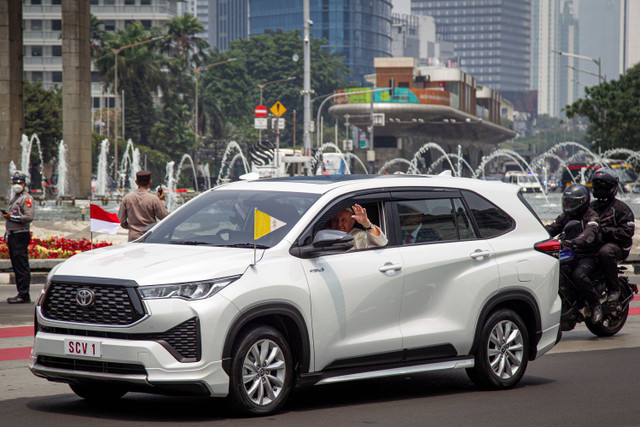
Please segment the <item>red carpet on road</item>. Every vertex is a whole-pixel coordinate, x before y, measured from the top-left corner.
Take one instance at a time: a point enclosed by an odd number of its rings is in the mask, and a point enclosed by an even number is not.
[[[31,351],[31,347],[24,347],[20,348],[16,348],[0,349],[0,361],[2,361],[28,359]]]
[[[34,332],[34,326],[25,326],[23,327],[14,327],[0,328],[0,338],[10,338],[14,337],[33,336]]]

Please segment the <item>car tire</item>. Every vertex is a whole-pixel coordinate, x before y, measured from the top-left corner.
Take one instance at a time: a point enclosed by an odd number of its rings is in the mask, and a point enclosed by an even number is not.
[[[483,325],[475,354],[475,366],[466,370],[469,377],[478,387],[485,389],[503,389],[512,387],[518,383],[524,374],[528,363],[529,347],[529,335],[524,323],[518,314],[509,309],[501,309],[492,313]]]
[[[98,403],[111,401],[119,399],[128,392],[125,388],[111,384],[99,382],[85,382],[81,383],[68,384],[72,391],[78,396],[89,401]]]
[[[242,334],[234,347],[231,368],[230,400],[234,407],[241,412],[252,415],[265,415],[275,412],[283,405],[291,391],[293,380],[293,360],[288,342],[278,330],[269,326],[255,326]]]

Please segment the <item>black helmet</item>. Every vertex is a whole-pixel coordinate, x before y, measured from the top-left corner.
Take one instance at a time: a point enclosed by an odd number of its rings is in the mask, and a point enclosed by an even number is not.
[[[614,198],[617,193],[619,184],[619,177],[609,168],[601,168],[595,171],[591,179],[594,197],[598,199],[609,199]]]
[[[588,190],[584,185],[578,184],[574,184],[565,189],[562,196],[562,208],[564,213],[574,216],[583,214],[585,210],[589,207],[590,201],[590,194]]]

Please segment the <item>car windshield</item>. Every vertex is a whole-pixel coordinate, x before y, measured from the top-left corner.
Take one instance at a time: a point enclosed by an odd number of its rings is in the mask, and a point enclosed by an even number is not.
[[[318,199],[319,195],[289,192],[225,190],[214,190],[190,202],[178,212],[153,228],[152,232],[143,241],[147,243],[241,247],[253,248],[254,242],[254,208],[285,224],[279,228],[256,240],[255,244],[260,248],[268,248],[277,244],[291,229],[314,202]]]

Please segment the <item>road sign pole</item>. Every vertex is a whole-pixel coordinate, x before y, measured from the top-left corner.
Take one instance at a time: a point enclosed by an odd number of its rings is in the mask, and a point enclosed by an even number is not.
[[[278,176],[279,168],[279,157],[280,135],[280,128],[279,123],[280,117],[278,114],[276,117],[276,146],[275,159],[276,177]]]

